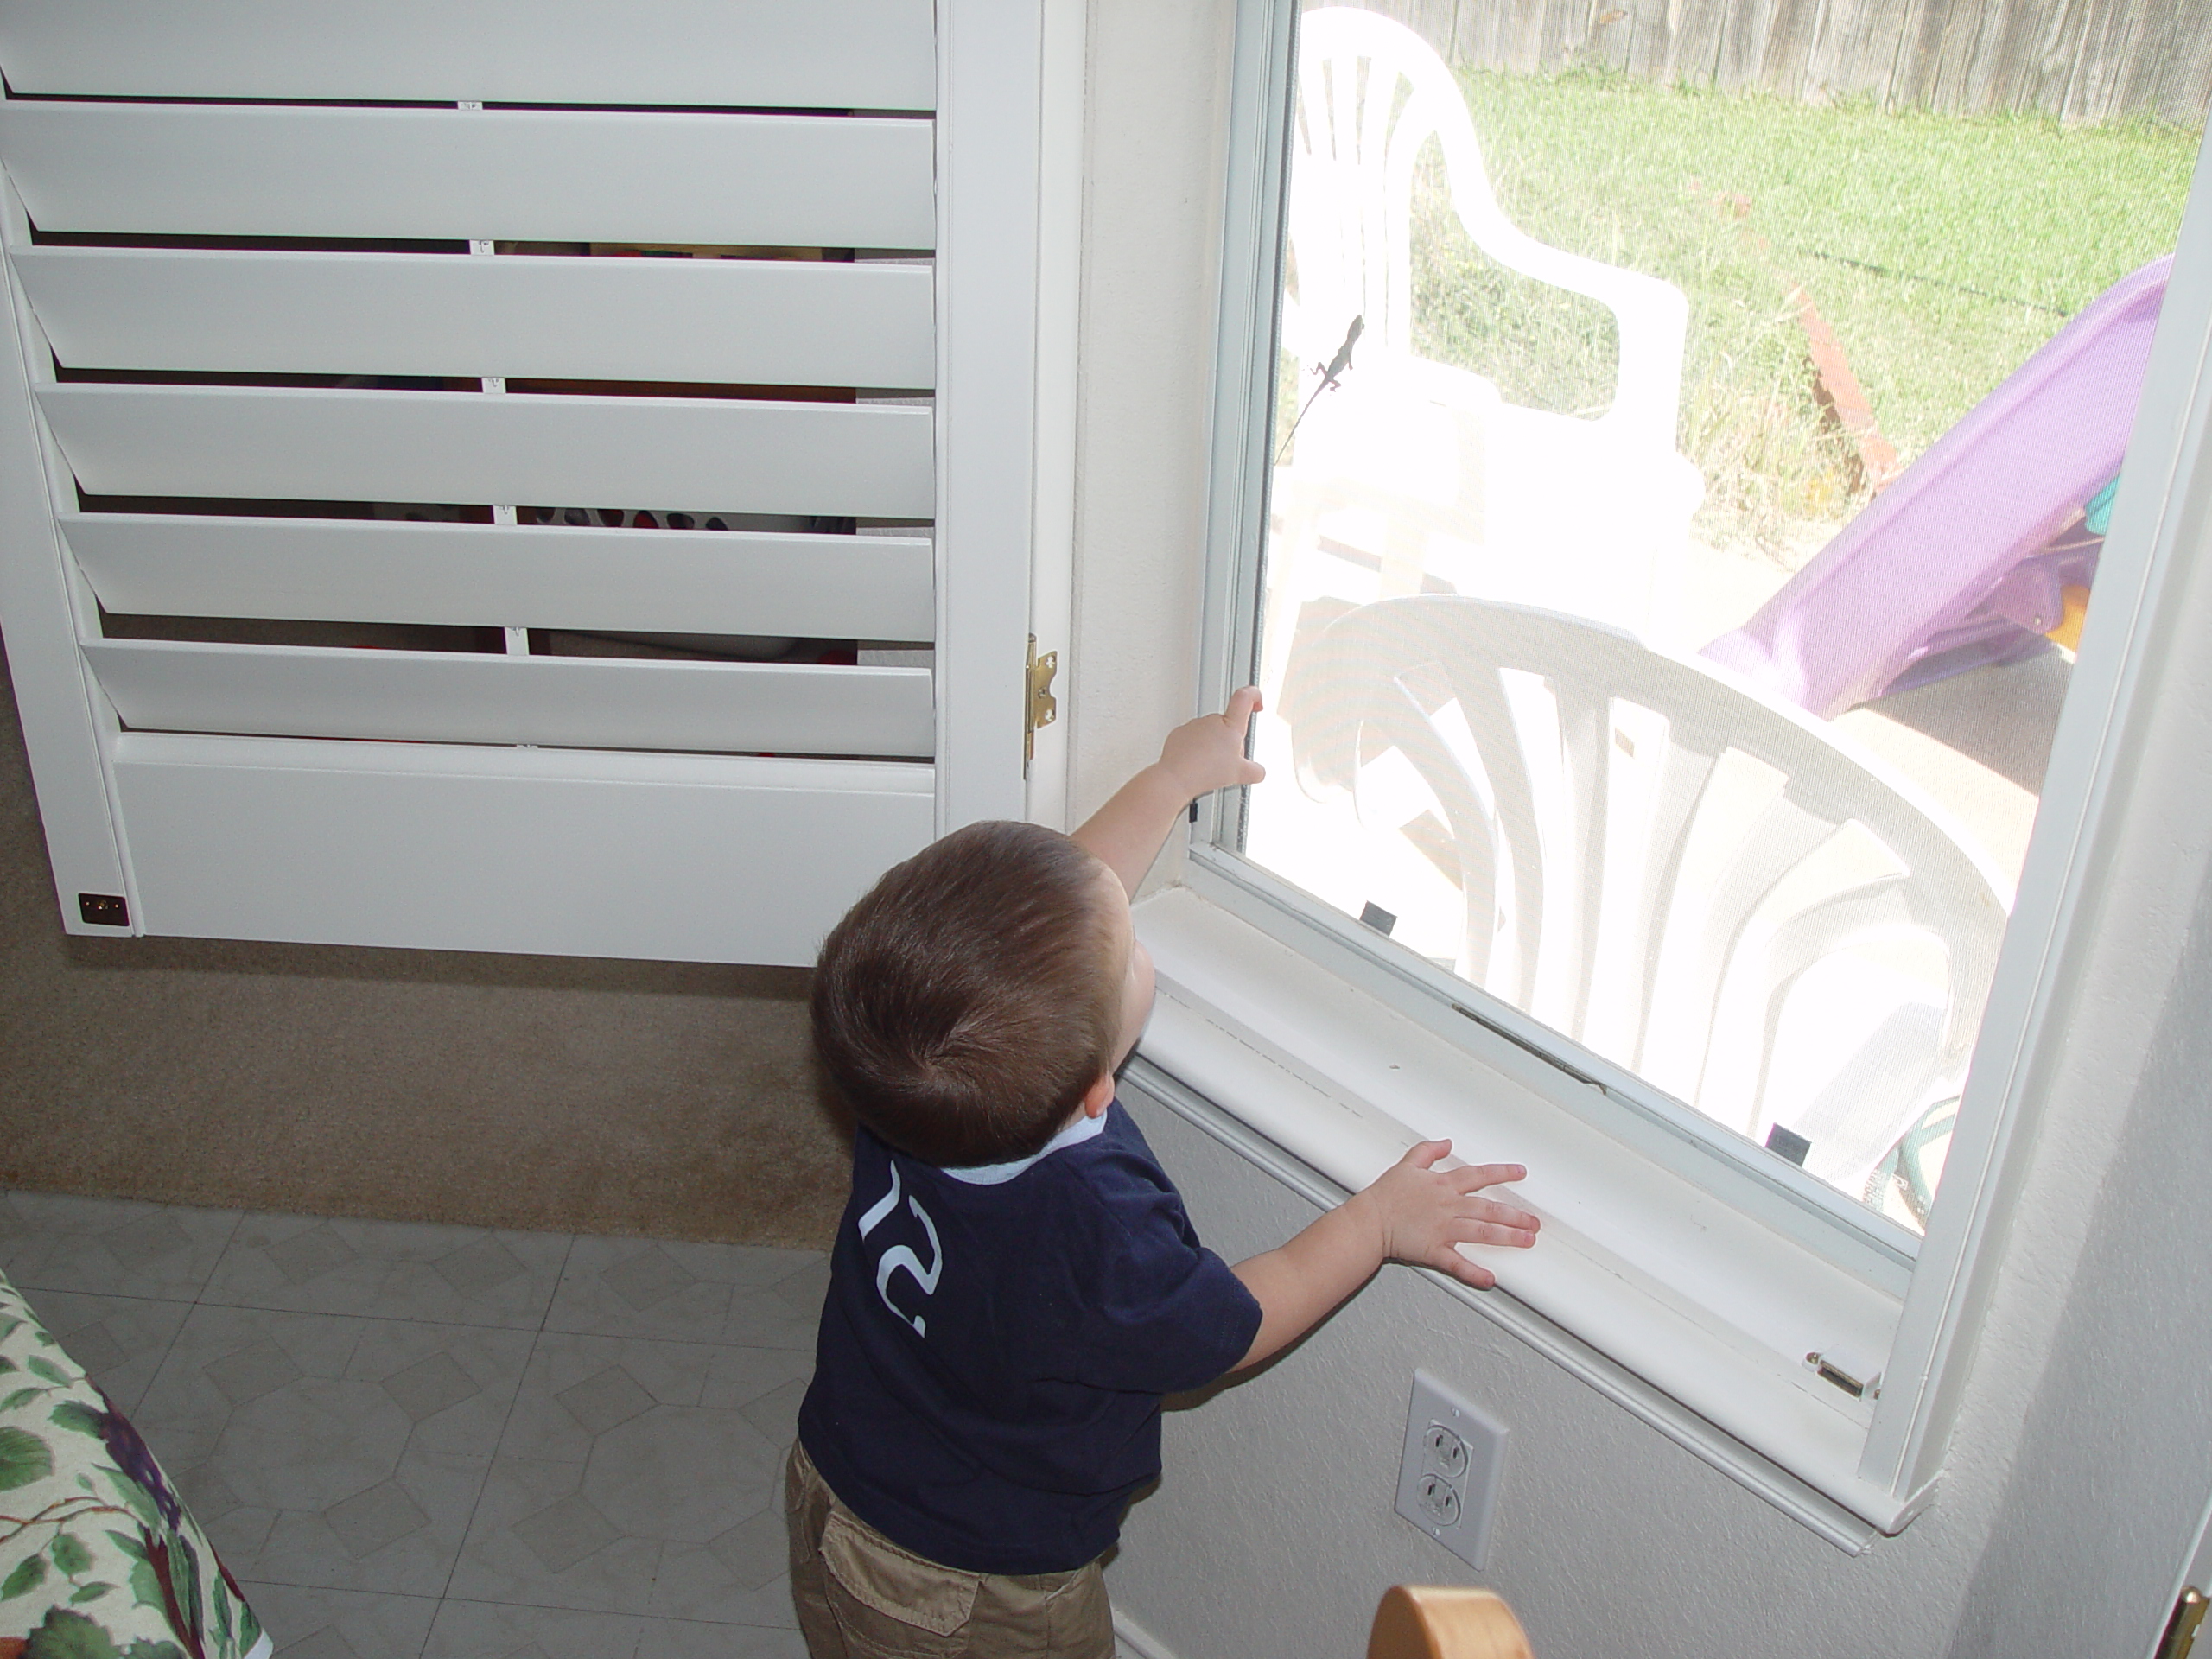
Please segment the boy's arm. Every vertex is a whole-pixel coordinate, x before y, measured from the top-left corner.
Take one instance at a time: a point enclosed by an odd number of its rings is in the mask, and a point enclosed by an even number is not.
[[[1540,1224],[1535,1217],[1507,1204],[1476,1196],[1483,1188],[1525,1178],[1525,1168],[1511,1165],[1465,1166],[1446,1172],[1432,1167],[1450,1153],[1449,1141],[1418,1144],[1372,1185],[1319,1218],[1281,1247],[1237,1264],[1233,1270],[1261,1305],[1263,1320],[1237,1370],[1259,1363],[1304,1334],[1369,1280],[1385,1260],[1398,1260],[1443,1271],[1478,1288],[1491,1288],[1495,1276],[1455,1249],[1461,1243],[1525,1248],[1533,1244]]]
[[[1194,798],[1223,787],[1261,782],[1265,769],[1245,755],[1246,734],[1262,702],[1259,689],[1248,686],[1233,693],[1225,713],[1193,719],[1169,734],[1160,760],[1139,772],[1078,829],[1071,837],[1113,869],[1132,897],[1178,819]]]

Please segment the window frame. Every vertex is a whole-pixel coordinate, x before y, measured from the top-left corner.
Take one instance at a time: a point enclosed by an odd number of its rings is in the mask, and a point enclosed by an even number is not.
[[[1283,948],[1340,982],[1350,1020],[1418,1046],[1425,1032],[1567,1120],[1594,1127],[1641,1157],[1654,1183],[1683,1179],[1897,1303],[1878,1393],[1849,1414],[1862,1426],[1847,1478],[1829,1453],[1751,1428],[1726,1397],[1757,1366],[1703,1398],[1655,1378],[1601,1309],[1534,1306],[1505,1289],[1466,1300],[1689,1447],[1847,1549],[1900,1529],[1932,1498],[2055,1050],[2064,1037],[2100,854],[2117,833],[2131,744],[2154,708],[2161,607],[2191,544],[2212,528],[2212,192],[2201,149],[2147,379],[2099,574],[2099,594],[2058,728],[2033,837],[1986,1007],[1942,1189],[1921,1240],[1771,1158],[1725,1157],[1686,1107],[1438,969],[1363,942],[1354,924],[1225,849],[1243,792],[1211,798],[1195,816],[1178,893],[1140,909],[1140,926],[1160,959],[1167,1020],[1156,1019],[1142,1051],[1175,1107],[1282,1178],[1322,1202],[1359,1184],[1360,1154],[1300,1139],[1273,1098],[1284,1075],[1390,1114],[1388,1088],[1360,1087],[1311,1020],[1272,1020],[1265,1006]],[[1261,550],[1266,519],[1289,92],[1299,0],[1238,0],[1228,131],[1198,706],[1216,709],[1254,662]],[[1726,1262],[1690,1269],[1720,1323],[1733,1313]],[[1238,1043],[1266,1062],[1239,1071]],[[1410,1123],[1422,1110],[1412,1090],[1403,1103]],[[1206,1027],[1233,1039],[1208,1050]]]

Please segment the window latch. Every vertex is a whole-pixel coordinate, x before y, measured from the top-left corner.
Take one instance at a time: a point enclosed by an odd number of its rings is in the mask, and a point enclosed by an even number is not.
[[[1818,1351],[1806,1354],[1805,1363],[1821,1377],[1856,1400],[1878,1398],[1880,1392],[1880,1375],[1877,1373],[1864,1379],[1854,1376],[1842,1370]]]
[[[1038,655],[1036,637],[1033,634],[1028,637],[1025,682],[1024,755],[1025,777],[1034,753],[1036,730],[1053,723],[1057,717],[1057,701],[1051,690],[1060,661],[1057,651]]]

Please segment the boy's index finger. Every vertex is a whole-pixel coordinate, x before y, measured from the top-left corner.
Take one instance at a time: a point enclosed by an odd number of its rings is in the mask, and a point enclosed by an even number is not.
[[[1262,707],[1262,693],[1257,685],[1246,685],[1236,690],[1230,695],[1224,716],[1224,721],[1233,728],[1247,726]]]

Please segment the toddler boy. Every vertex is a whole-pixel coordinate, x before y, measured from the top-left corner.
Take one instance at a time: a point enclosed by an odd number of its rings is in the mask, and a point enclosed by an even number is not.
[[[1115,1646],[1100,1566],[1132,1494],[1160,1472],[1160,1399],[1262,1361],[1311,1328],[1390,1258],[1440,1268],[1481,1287],[1493,1281],[1456,1244],[1532,1244],[1536,1218],[1477,1193],[1526,1174],[1515,1165],[1436,1169],[1450,1143],[1430,1141],[1281,1248],[1231,1267],[1198,1243],[1174,1187],[1115,1097],[1115,1074],[1140,1035],[1153,1000],[1152,964],[1133,932],[1128,898],[1190,800],[1263,775],[1243,751],[1260,694],[1246,687],[1224,712],[1178,727],[1161,753],[1071,837],[1022,823],[980,823],[953,833],[886,874],[830,934],[817,964],[811,1014],[819,1056],[857,1117],[853,1194],[836,1236],[817,1357],[785,1480],[793,1596],[813,1657],[1022,1654],[1111,1659]]]

